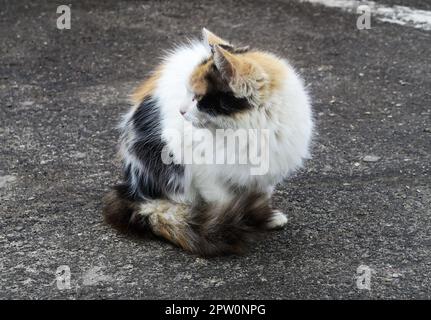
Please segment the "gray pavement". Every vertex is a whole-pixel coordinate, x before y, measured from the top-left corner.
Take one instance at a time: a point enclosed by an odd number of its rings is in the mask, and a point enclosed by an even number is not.
[[[371,30],[356,30],[356,15],[296,1],[164,1],[69,1],[72,5],[72,30],[56,30],[56,1],[1,1],[0,11],[0,298],[52,299],[135,298],[141,299],[180,298],[356,299],[407,298],[431,298],[431,32],[375,21]],[[276,189],[275,203],[291,216],[285,230],[269,233],[245,255],[205,260],[183,252],[168,244],[154,239],[134,239],[118,234],[102,222],[101,197],[120,177],[116,148],[118,133],[115,128],[119,115],[128,109],[127,96],[157,62],[160,55],[174,43],[199,34],[202,26],[239,43],[270,50],[288,58],[304,76],[312,93],[318,132],[313,148],[313,157],[304,169]],[[70,266],[72,287],[60,291],[54,280],[56,269],[62,265]],[[370,290],[359,290],[356,284],[357,267],[364,265],[372,269]],[[429,1],[397,2],[431,11]],[[377,162],[364,161],[365,156],[378,156]],[[397,1],[380,1],[390,5]]]

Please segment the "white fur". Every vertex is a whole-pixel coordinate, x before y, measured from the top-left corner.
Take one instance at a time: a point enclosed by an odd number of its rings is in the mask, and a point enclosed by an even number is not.
[[[269,153],[267,174],[261,175],[251,175],[251,164],[185,164],[184,185],[184,193],[169,195],[170,200],[181,203],[189,203],[194,201],[198,195],[208,202],[223,204],[232,200],[232,193],[229,188],[230,186],[247,188],[266,193],[270,196],[276,184],[302,165],[304,159],[309,158],[309,146],[313,128],[312,113],[308,95],[301,79],[287,61],[281,59],[283,68],[278,71],[284,75],[284,80],[280,89],[272,94],[265,104],[234,118],[223,116],[215,120],[218,128],[267,129],[269,133]],[[191,124],[205,124],[205,116],[197,111],[193,96],[188,86],[191,73],[198,64],[211,55],[210,48],[202,42],[195,41],[174,50],[165,57],[161,76],[158,80],[153,96],[158,102],[161,114],[162,138],[177,162],[181,162],[184,154],[192,154],[200,137],[200,130]],[[132,108],[130,112],[126,114],[122,123],[123,133],[120,152],[125,164],[140,172],[145,176],[145,170],[138,159],[129,150],[136,138],[128,123],[136,108]],[[287,221],[286,215],[276,212],[269,226],[275,228],[284,225]],[[214,144],[212,139],[204,140],[198,144],[204,149],[207,144]],[[224,145],[217,145],[215,153],[219,152],[218,148],[225,148]],[[132,186],[136,185],[136,181],[131,181]]]
[[[302,165],[304,159],[309,158],[309,146],[313,128],[312,113],[308,95],[301,79],[287,61],[282,60],[284,68],[280,72],[284,74],[283,87],[272,95],[266,105],[262,106],[267,112],[259,108],[247,113],[235,121],[226,117],[220,117],[220,127],[227,123],[228,127],[245,128],[260,128],[269,130],[269,166],[268,173],[264,175],[250,175],[250,166],[221,164],[206,165],[186,164],[186,185],[184,198],[192,202],[196,194],[200,194],[206,200],[212,202],[228,202],[232,197],[227,187],[228,183],[247,187],[252,185],[260,191],[271,193],[276,184]],[[211,54],[209,48],[200,42],[193,42],[188,45],[178,48],[165,58],[162,76],[158,81],[155,95],[161,104],[163,136],[174,156],[179,158],[181,153],[181,139],[172,139],[172,132],[181,132],[184,137],[193,137],[193,131],[197,130],[179,111],[190,110],[189,120],[194,118],[195,108],[192,95],[188,88],[189,78],[194,68],[203,60]],[[186,144],[186,152],[192,153],[193,144]]]
[[[273,212],[273,215],[269,222],[267,226],[268,229],[277,229],[281,228],[287,224],[288,220],[287,215],[277,210]]]

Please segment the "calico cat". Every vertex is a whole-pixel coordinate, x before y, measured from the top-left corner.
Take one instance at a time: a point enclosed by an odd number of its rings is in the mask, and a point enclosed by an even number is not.
[[[132,95],[133,107],[124,117],[121,125],[120,154],[123,162],[124,182],[114,188],[105,198],[104,213],[106,221],[122,231],[151,232],[191,252],[204,256],[241,253],[255,236],[268,229],[280,228],[288,222],[285,214],[272,208],[270,204],[270,198],[275,186],[303,164],[303,160],[309,157],[309,146],[313,130],[312,112],[309,97],[301,79],[287,61],[269,53],[244,47],[237,47],[203,28],[203,39],[180,46],[169,52],[152,74]],[[209,147],[216,153],[228,151],[226,145],[201,134],[205,130],[211,133],[222,132],[225,138],[233,138],[238,130],[265,130],[265,143],[258,144],[260,155],[266,150],[268,154],[263,171],[253,174],[251,170],[253,165],[247,162],[211,162],[184,161],[184,157],[195,153],[196,149]],[[259,134],[254,131],[242,147],[228,152],[228,156],[246,154],[258,139]]]

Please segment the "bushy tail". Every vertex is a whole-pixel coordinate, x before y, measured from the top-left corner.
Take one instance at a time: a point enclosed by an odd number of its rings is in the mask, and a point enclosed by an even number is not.
[[[265,229],[271,217],[272,212],[265,195],[253,193],[241,196],[227,205],[217,206],[203,204],[192,208],[182,204],[176,204],[166,200],[152,200],[145,202],[136,202],[128,196],[126,185],[121,185],[114,188],[105,198],[104,215],[106,221],[121,231],[126,232],[141,233],[150,231],[158,236],[162,237],[188,251],[204,256],[210,256],[242,253],[249,243]]]

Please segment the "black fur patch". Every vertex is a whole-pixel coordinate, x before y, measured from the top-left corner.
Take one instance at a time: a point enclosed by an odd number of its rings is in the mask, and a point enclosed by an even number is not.
[[[228,116],[251,109],[253,107],[246,98],[239,98],[235,96],[228,84],[219,71],[213,61],[212,61],[208,72],[205,77],[207,84],[207,92],[198,100],[197,105],[198,110],[213,116],[221,115]]]
[[[151,199],[162,198],[166,198],[168,194],[182,192],[183,188],[183,183],[184,167],[179,164],[165,164],[162,160],[162,151],[166,144],[161,138],[161,129],[160,125],[161,119],[157,101],[151,98],[146,98],[140,105],[130,120],[133,124],[137,138],[131,150],[140,161],[143,170],[132,170],[130,165],[124,168],[124,173],[130,187],[132,186],[131,181],[137,181],[137,190],[130,190],[135,197]]]
[[[104,201],[103,213],[104,215],[105,221],[121,232],[136,235],[140,235],[149,230],[148,222],[146,218],[140,215],[136,214],[138,203],[133,200],[128,191],[128,186],[123,183],[112,188],[112,190],[105,196]]]
[[[246,98],[239,98],[235,97],[233,93],[229,92],[216,91],[214,92],[210,92],[206,94],[198,101],[197,106],[198,110],[209,114],[213,116],[221,115],[225,115],[227,116],[247,110],[251,109],[251,106]]]
[[[253,240],[259,237],[266,228],[272,216],[272,212],[266,195],[254,193],[244,193],[229,204],[223,207],[214,206],[202,203],[192,208],[189,224],[190,226],[188,238],[192,239],[191,242],[192,251],[202,256],[210,257],[211,256],[242,253]]]

